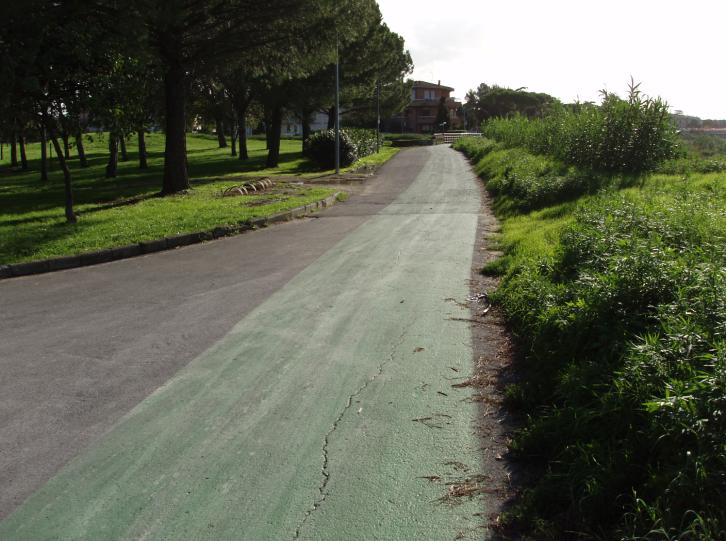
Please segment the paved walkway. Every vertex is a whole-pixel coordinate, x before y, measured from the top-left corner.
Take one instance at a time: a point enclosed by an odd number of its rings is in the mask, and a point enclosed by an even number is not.
[[[0,421],[0,502],[5,519],[0,525],[1,539],[271,539],[452,539],[461,531],[469,539],[481,538],[479,502],[464,500],[454,506],[438,500],[447,489],[425,477],[451,477],[479,467],[480,444],[474,430],[476,407],[465,400],[470,391],[451,389],[451,376],[466,377],[472,370],[471,337],[466,310],[447,300],[466,298],[480,204],[477,182],[460,154],[441,146],[407,150],[390,162],[365,192],[313,219],[213,243],[96,267],[0,282],[0,394],[3,406]]]

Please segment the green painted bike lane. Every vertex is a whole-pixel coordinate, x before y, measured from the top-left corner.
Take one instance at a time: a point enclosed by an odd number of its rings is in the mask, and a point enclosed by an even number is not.
[[[427,477],[454,478],[466,466],[475,472],[481,461],[481,442],[475,431],[476,405],[466,400],[470,391],[451,388],[452,377],[465,378],[472,370],[471,334],[464,319],[469,312],[448,300],[466,298],[480,203],[477,181],[460,155],[445,147],[432,147],[425,167],[406,191],[288,283],[241,321],[227,335],[132,410],[97,443],[75,459],[0,524],[0,540],[198,540],[285,540],[452,539],[461,531],[464,539],[481,539],[481,503],[475,499],[447,502],[447,484],[428,481]]]

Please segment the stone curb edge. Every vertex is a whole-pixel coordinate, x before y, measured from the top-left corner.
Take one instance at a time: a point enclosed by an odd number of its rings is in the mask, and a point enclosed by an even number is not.
[[[4,279],[56,271],[79,267],[94,265],[177,248],[224,237],[237,235],[247,231],[256,229],[302,217],[318,210],[334,205],[341,192],[337,192],[322,200],[266,217],[255,218],[235,225],[227,226],[219,226],[210,230],[184,234],[113,248],[72,256],[67,256],[23,263],[4,265],[0,265],[0,280]]]

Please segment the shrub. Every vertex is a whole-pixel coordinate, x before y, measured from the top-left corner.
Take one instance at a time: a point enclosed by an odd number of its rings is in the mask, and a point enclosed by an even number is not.
[[[371,129],[351,128],[347,128],[344,130],[356,146],[358,159],[375,153],[377,142],[377,132]]]
[[[490,139],[478,137],[461,137],[453,144],[453,148],[460,151],[475,164],[477,163],[489,153],[497,148],[496,142]]]
[[[726,217],[713,195],[686,193],[643,196],[604,195],[579,208],[574,223],[563,231],[555,259],[540,262],[531,260],[508,274],[494,298],[504,309],[527,354],[523,365],[525,377],[516,393],[532,417],[513,443],[513,452],[542,465],[542,474],[520,503],[516,516],[539,534],[559,538],[567,529],[609,539],[722,539],[726,530],[726,449],[722,440],[726,425],[726,257],[723,243]],[[536,522],[544,516],[550,523]]]
[[[637,85],[631,84],[628,99],[624,100],[614,94],[603,91],[603,100],[600,106],[581,105],[556,107],[550,114],[541,119],[530,119],[520,116],[490,120],[482,125],[482,132],[488,137],[496,140],[508,148],[523,147],[537,154],[547,154],[565,163],[595,172],[638,175],[654,170],[662,162],[674,157],[677,149],[676,131],[668,112],[668,105],[664,101],[643,96]]]
[[[486,180],[486,187],[493,195],[506,197],[511,207],[521,211],[531,210],[561,201],[572,199],[587,193],[591,193],[612,182],[610,178],[600,175],[584,173],[575,167],[566,165],[558,160],[545,156],[533,154],[522,148],[504,148],[490,139],[482,138],[461,138],[453,147],[464,152],[474,164],[476,172]]]
[[[332,169],[335,165],[335,130],[327,130],[314,133],[309,140],[307,153],[311,160],[323,169]],[[340,166],[345,167],[349,166],[359,158],[357,146],[352,138],[345,130],[340,130]]]
[[[376,148],[376,131],[367,129],[352,129],[340,130],[340,167],[347,167],[359,159],[375,152]],[[327,130],[315,133],[310,137],[306,153],[310,159],[323,169],[333,168],[335,164],[335,130]]]

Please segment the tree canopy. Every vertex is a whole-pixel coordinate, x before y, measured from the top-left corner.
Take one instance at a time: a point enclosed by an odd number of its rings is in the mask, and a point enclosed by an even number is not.
[[[519,114],[530,118],[541,117],[555,105],[560,103],[558,99],[545,93],[529,92],[525,88],[513,89],[481,83],[476,90],[471,90],[467,93],[464,108],[468,126],[478,126],[481,122],[490,118],[505,118]]]
[[[185,135],[192,128],[214,124],[222,142],[225,136],[232,136],[232,153],[239,139],[239,159],[247,159],[245,140],[249,118],[263,119],[268,133],[269,165],[276,165],[282,119],[294,116],[301,120],[305,131],[315,111],[329,111],[333,104],[335,58],[340,60],[343,92],[341,106],[351,118],[372,113],[375,93],[380,89],[383,106],[399,108],[405,105],[405,77],[413,67],[402,38],[387,27],[375,0],[272,0],[265,2],[246,0],[131,0],[121,3],[114,0],[33,0],[7,5],[0,22],[0,140],[19,144],[22,156],[26,137],[64,147],[58,158],[68,160],[73,138],[83,167],[83,132],[89,125],[109,132],[109,173],[112,177],[119,144],[124,150],[126,134],[138,132],[140,167],[144,167],[143,133],[152,127],[162,128],[166,133],[164,172],[160,188],[162,196],[189,189]],[[76,220],[72,207],[71,172],[66,163],[60,163],[66,175],[68,220]]]

